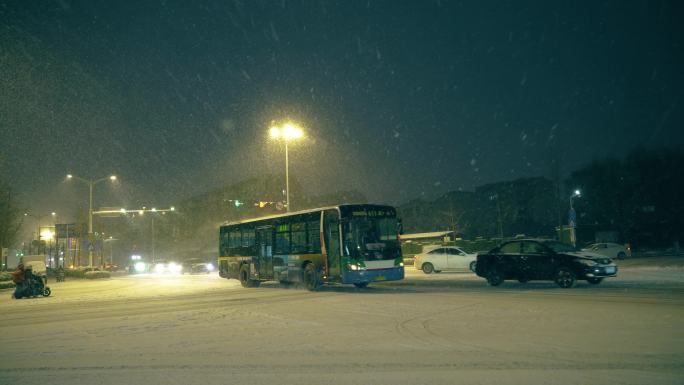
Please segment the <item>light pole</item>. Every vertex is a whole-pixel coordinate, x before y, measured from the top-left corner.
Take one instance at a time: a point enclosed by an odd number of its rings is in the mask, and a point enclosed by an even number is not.
[[[103,178],[95,180],[91,180],[78,177],[71,174],[67,174],[67,179],[76,179],[88,184],[89,188],[89,220],[88,224],[89,250],[89,262],[88,267],[92,268],[93,264],[93,248],[92,244],[93,240],[93,229],[92,224],[93,212],[92,208],[93,202],[93,187],[98,183],[108,180],[115,181],[117,180],[117,176],[113,175]]]
[[[114,264],[113,263],[113,247],[112,243],[115,241],[119,241],[117,240],[119,239],[113,238],[113,236],[108,236],[110,237],[104,240],[105,243],[109,243],[110,249],[110,265],[113,269]]]
[[[49,229],[51,228],[48,227],[44,227],[42,231],[40,233],[40,239],[44,239],[46,243],[46,246],[49,245],[49,249],[46,249],[45,252],[48,257],[48,266],[52,268],[52,263],[54,260],[54,258],[52,254],[52,241],[54,240],[55,236],[55,232]]]
[[[270,129],[270,134],[271,138],[276,139],[282,138],[285,144],[285,168],[286,190],[286,211],[290,212],[289,191],[289,170],[288,147],[288,141],[292,139],[297,139],[302,137],[303,133],[302,129],[291,123],[286,123],[281,127],[273,125]]]
[[[570,240],[574,247],[576,244],[576,235],[575,231],[576,223],[576,214],[573,205],[573,198],[581,196],[581,192],[577,188],[569,198],[569,218],[568,218],[570,230]]]

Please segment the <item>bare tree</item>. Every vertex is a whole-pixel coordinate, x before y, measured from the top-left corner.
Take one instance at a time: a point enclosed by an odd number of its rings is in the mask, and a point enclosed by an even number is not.
[[[21,224],[21,212],[13,199],[11,188],[6,182],[2,175],[0,173],[0,260],[3,264],[3,268],[7,269],[7,255],[4,255],[3,250],[5,248],[9,248],[15,244]]]

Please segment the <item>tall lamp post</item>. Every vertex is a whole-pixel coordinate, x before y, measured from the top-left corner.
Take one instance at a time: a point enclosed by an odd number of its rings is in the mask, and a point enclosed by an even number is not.
[[[53,267],[54,257],[52,254],[52,243],[55,238],[55,232],[48,227],[43,229],[40,233],[40,238],[41,240],[45,239],[46,245],[49,245],[49,249],[45,250],[45,254],[47,255],[48,259],[48,266]]]
[[[113,181],[117,181],[117,176],[113,175],[99,179],[95,180],[91,180],[78,177],[71,174],[67,174],[67,179],[76,179],[85,183],[89,185],[89,220],[88,224],[89,248],[89,260],[88,267],[92,268],[93,264],[93,249],[92,245],[93,237],[93,227],[92,225],[93,211],[92,207],[93,203],[93,187],[98,183],[108,180]]]
[[[110,265],[113,269],[114,264],[113,263],[113,247],[112,243],[115,241],[116,241],[120,240],[112,237],[114,236],[110,236],[106,239],[104,239],[105,244],[106,243],[109,243],[110,249],[110,259],[109,257],[110,263]]]
[[[283,139],[285,146],[285,168],[286,190],[286,211],[290,212],[289,189],[289,170],[288,147],[288,141],[300,138],[303,136],[303,130],[292,123],[287,123],[282,126],[283,127],[275,126],[270,127],[270,136],[274,139]]]
[[[568,220],[570,229],[570,240],[574,247],[576,244],[576,234],[575,230],[576,224],[576,214],[573,205],[573,198],[581,197],[581,191],[577,189],[573,193],[569,198],[569,216]]]

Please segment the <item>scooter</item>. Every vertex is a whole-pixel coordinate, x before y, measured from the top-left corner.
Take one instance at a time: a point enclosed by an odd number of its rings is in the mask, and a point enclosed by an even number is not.
[[[51,290],[45,283],[43,277],[31,274],[27,281],[26,285],[21,290],[16,290],[14,294],[14,298],[18,299],[23,298],[28,298],[35,297],[41,295],[47,297],[51,295]]]

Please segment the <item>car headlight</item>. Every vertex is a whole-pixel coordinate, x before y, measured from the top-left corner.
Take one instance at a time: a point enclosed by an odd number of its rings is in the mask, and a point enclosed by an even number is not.
[[[146,269],[146,264],[143,262],[136,262],[134,266],[135,271],[139,273],[144,272]]]
[[[168,266],[168,271],[172,273],[180,273],[182,270],[182,265],[177,264],[172,262]]]
[[[209,263],[206,265],[207,269],[207,270],[212,271],[214,270],[214,265],[211,263]]]
[[[163,273],[165,270],[165,265],[161,263],[159,263],[154,266],[154,271],[157,273]]]
[[[579,260],[580,263],[586,266],[596,266],[598,265],[595,261],[591,260],[582,259],[584,260]]]

